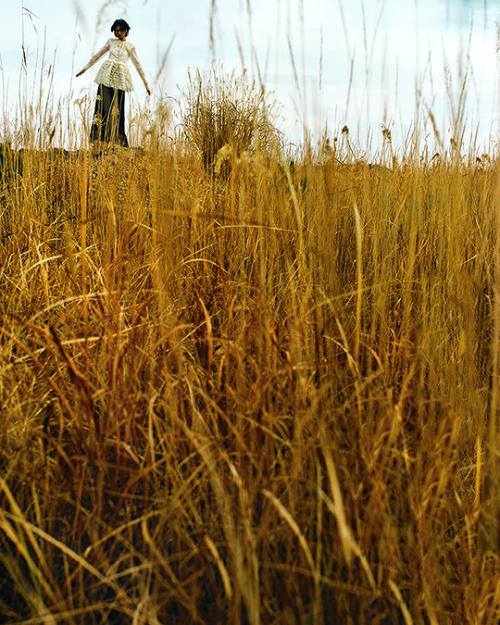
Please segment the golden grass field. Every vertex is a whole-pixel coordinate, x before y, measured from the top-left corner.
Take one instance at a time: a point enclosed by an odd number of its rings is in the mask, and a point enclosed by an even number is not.
[[[4,158],[1,192],[0,303],[0,622],[32,624],[272,624],[453,623],[496,624],[500,618],[499,484],[500,196],[498,164],[486,158],[395,159],[390,168],[340,158],[334,153],[305,152],[293,162],[278,153],[224,147],[212,170],[187,143],[163,145],[151,141],[145,149],[103,153],[24,150],[21,172],[12,172],[15,154]]]

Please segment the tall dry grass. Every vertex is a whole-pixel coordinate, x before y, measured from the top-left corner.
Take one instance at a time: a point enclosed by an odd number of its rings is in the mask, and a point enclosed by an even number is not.
[[[498,168],[495,162],[450,159],[428,163],[411,154],[390,168],[357,162],[330,145],[319,159],[310,151],[292,166],[278,155],[226,146],[223,157],[231,163],[223,177],[206,170],[202,153],[181,142],[167,146],[152,140],[146,150],[110,152],[97,159],[86,152],[24,150],[20,168],[5,169],[1,187],[0,394],[0,622],[33,624],[284,623],[460,623],[495,624],[500,616],[498,405],[499,275]]]
[[[182,117],[182,127],[185,139],[190,147],[198,153],[207,173],[214,174],[227,178],[230,172],[232,156],[239,157],[250,151],[258,152],[263,156],[279,157],[281,146],[280,133],[276,127],[276,123],[279,113],[279,107],[272,95],[267,93],[264,86],[258,87],[255,82],[249,82],[246,70],[241,75],[234,70],[227,75],[223,66],[213,62],[208,70],[203,73],[199,70],[188,75],[188,86],[183,98]]]

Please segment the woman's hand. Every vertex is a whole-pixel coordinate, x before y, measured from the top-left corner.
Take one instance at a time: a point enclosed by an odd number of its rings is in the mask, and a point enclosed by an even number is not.
[[[85,70],[81,70],[80,72],[76,74],[76,77],[80,77],[83,73],[84,75]]]
[[[149,97],[151,95],[151,91],[149,87],[146,87],[146,90]]]

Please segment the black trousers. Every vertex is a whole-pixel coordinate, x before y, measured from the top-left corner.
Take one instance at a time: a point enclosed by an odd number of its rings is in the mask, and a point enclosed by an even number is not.
[[[93,119],[90,132],[90,142],[98,141],[109,142],[128,147],[128,140],[125,131],[125,93],[123,90],[115,89],[99,84],[98,89]]]

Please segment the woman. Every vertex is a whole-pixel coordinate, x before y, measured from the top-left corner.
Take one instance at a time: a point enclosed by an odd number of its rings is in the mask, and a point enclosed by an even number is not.
[[[96,53],[87,64],[76,76],[80,76],[97,62],[104,55],[109,51],[109,57],[103,64],[96,75],[95,82],[99,85],[97,95],[93,120],[90,135],[90,141],[113,142],[128,148],[128,141],[125,131],[125,92],[133,92],[133,84],[127,62],[131,59],[143,82],[149,96],[151,92],[144,71],[139,61],[135,47],[125,40],[130,30],[128,23],[122,19],[116,19],[111,28],[116,38],[110,38],[103,48]]]

